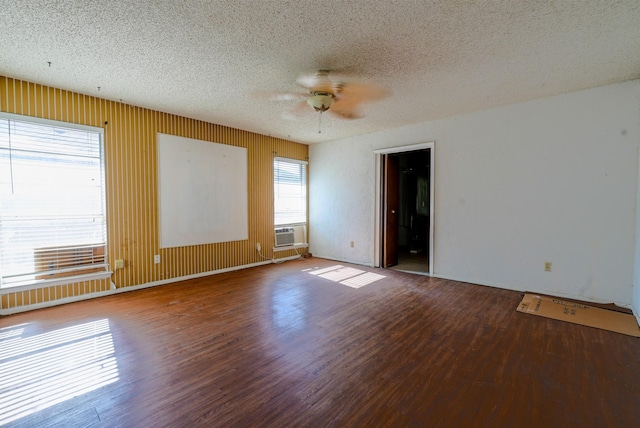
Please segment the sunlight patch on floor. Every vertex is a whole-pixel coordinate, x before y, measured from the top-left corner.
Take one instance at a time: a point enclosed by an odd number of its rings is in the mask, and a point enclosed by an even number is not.
[[[310,270],[305,269],[309,274],[313,275],[354,288],[359,288],[384,278],[386,276],[340,265],[336,265],[326,268]]]
[[[33,336],[23,337],[24,324],[0,329],[0,426],[80,395],[117,381],[119,377],[114,345],[108,318]]]
[[[349,286],[353,288],[359,288],[366,285],[370,284],[381,279],[385,278],[386,276],[370,272],[369,272],[350,278],[341,282],[341,284]]]

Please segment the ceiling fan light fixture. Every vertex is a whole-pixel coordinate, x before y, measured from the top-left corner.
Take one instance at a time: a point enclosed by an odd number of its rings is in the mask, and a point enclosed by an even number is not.
[[[334,102],[334,98],[333,94],[326,92],[315,92],[307,99],[307,103],[317,111],[323,112],[329,109]]]

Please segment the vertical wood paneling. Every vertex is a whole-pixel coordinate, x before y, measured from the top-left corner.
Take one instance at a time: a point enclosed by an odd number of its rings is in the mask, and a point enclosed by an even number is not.
[[[0,76],[0,111],[104,128],[108,260],[111,266],[116,259],[125,259],[125,268],[115,271],[110,280],[88,281],[66,286],[52,286],[30,291],[9,293],[0,296],[0,309],[7,309],[109,290],[111,280],[119,288],[263,261],[255,250],[256,243],[261,242],[263,256],[273,258],[273,156],[279,156],[297,159],[308,159],[308,146],[283,140],[160,112],[10,78]],[[166,249],[159,249],[157,198],[157,155],[156,136],[158,132],[247,148],[248,158],[248,240]],[[278,258],[296,254],[292,251],[278,253]],[[161,263],[156,265],[153,260],[155,254],[161,254]]]

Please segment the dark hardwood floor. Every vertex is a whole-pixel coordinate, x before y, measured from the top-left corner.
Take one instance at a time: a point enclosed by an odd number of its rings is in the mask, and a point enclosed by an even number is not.
[[[312,258],[240,271],[0,318],[0,425],[32,427],[157,427],[342,426],[607,427],[637,426],[640,421],[640,342],[637,338],[515,312],[522,293]]]

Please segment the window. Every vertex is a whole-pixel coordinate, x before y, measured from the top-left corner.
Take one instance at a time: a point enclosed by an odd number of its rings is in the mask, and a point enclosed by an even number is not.
[[[0,118],[0,287],[23,285],[50,279],[106,271],[106,235],[103,149],[101,128],[92,128],[3,114]]]
[[[307,162],[290,159],[280,158],[274,158],[274,222],[275,226],[302,224],[306,224],[307,213],[306,188]]]

